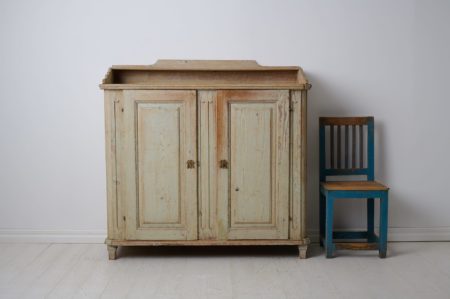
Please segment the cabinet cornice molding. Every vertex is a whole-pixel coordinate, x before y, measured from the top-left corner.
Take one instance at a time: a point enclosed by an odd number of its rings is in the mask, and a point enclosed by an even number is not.
[[[153,65],[114,65],[108,71],[100,85],[100,89],[286,89],[305,90],[311,87],[302,69],[297,66],[262,66],[252,60],[159,60]]]

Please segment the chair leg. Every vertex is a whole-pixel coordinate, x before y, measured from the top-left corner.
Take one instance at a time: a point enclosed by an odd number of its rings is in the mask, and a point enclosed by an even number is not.
[[[324,246],[322,238],[324,238],[325,234],[325,205],[326,207],[325,201],[325,197],[322,193],[318,193],[320,194],[319,211],[319,223],[320,231],[319,238],[320,246],[322,247]]]
[[[374,199],[372,198],[367,198],[367,230],[368,242],[373,242],[374,238]]]
[[[334,202],[334,198],[330,196],[326,196],[326,203],[325,230],[325,240],[326,258],[330,258],[333,257],[333,251],[334,247],[333,242],[333,216]]]
[[[387,242],[388,220],[388,193],[386,192],[381,196],[380,201],[380,215],[379,248],[379,254],[380,258],[384,258],[386,257],[387,247]]]

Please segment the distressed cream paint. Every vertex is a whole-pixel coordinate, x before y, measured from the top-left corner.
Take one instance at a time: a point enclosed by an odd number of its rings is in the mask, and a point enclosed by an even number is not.
[[[106,241],[111,259],[115,259],[117,246],[148,245],[298,245],[300,257],[305,257],[309,240],[305,233],[306,159],[306,92],[310,86],[299,67],[263,67],[252,61],[160,61],[148,66],[112,66],[100,87],[105,91],[107,176],[108,190],[108,237]]]

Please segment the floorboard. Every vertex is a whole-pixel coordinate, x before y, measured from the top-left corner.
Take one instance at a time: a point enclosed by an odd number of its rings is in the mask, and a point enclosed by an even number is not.
[[[32,244],[0,243],[0,298],[200,298],[337,298],[450,298],[450,242],[389,243],[388,258],[380,260],[375,251],[339,251],[334,259],[326,259],[322,249],[316,245],[310,246],[309,259],[298,260],[296,247],[155,247],[119,248],[119,260],[108,261],[105,244]]]

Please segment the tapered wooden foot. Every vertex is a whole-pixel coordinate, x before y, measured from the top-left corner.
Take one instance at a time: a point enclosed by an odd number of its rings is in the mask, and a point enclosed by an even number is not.
[[[117,257],[117,252],[118,246],[107,245],[108,254],[109,256],[109,260],[115,260]]]
[[[306,259],[307,255],[307,249],[308,245],[299,245],[298,248],[299,254],[299,258],[302,259]]]

